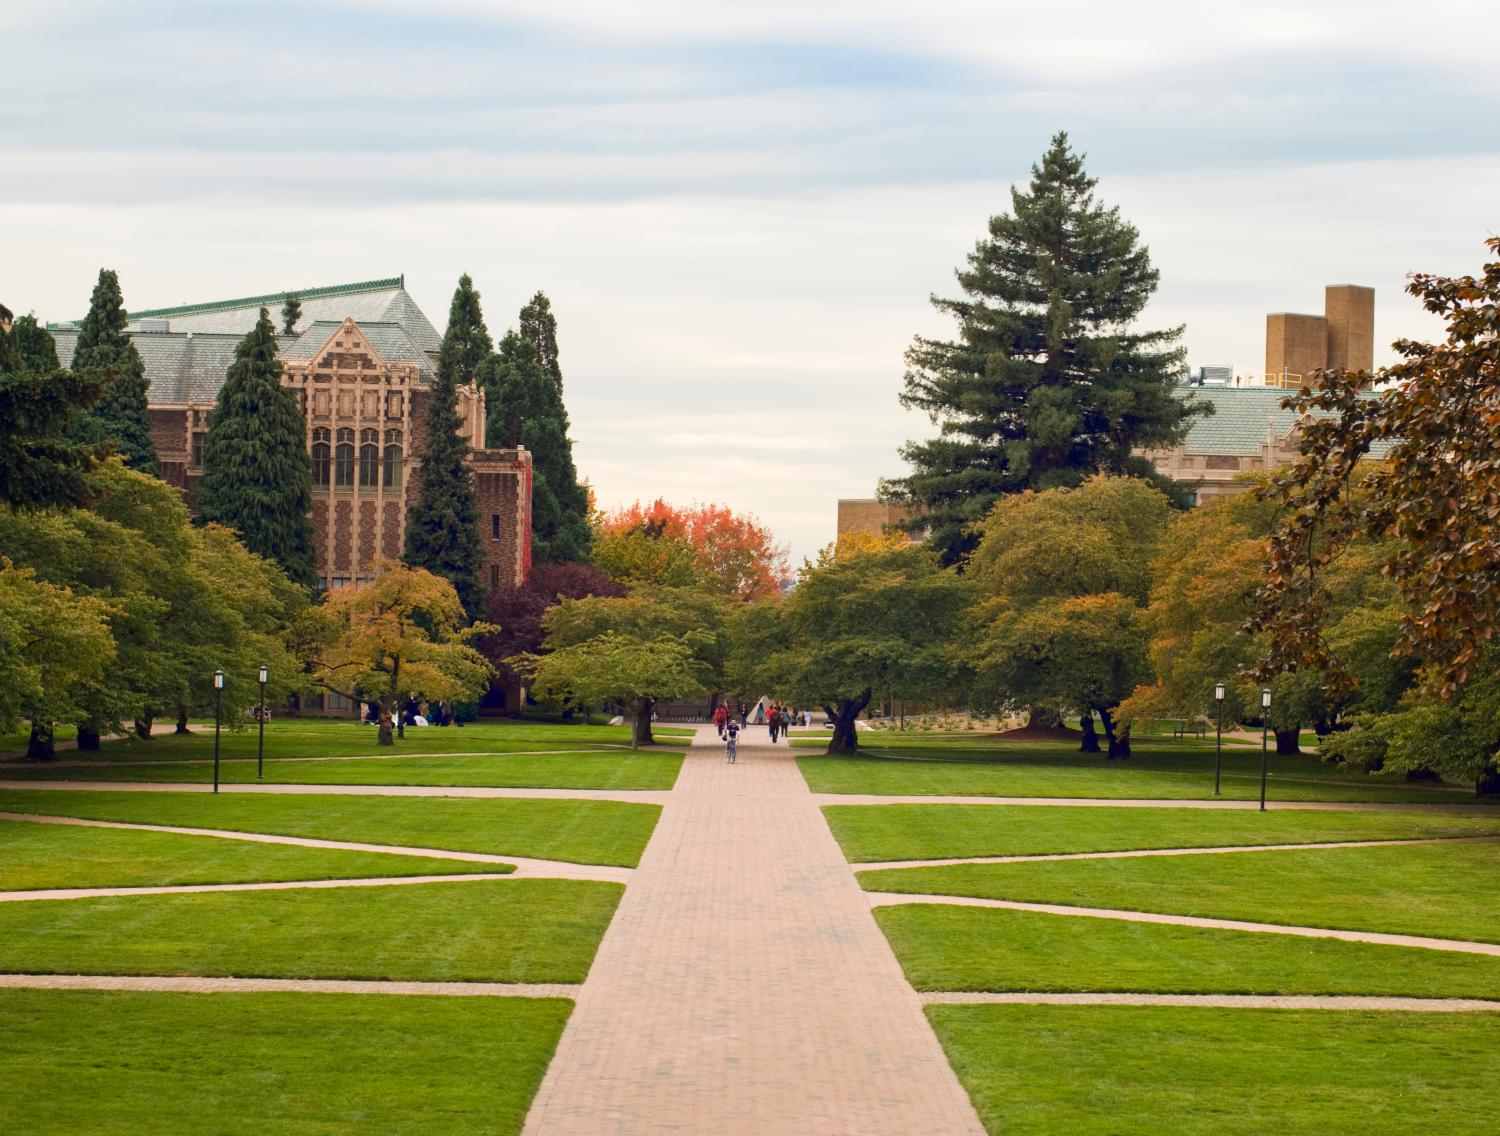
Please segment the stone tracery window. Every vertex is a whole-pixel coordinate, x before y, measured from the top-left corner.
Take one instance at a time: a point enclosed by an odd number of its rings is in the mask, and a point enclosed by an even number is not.
[[[385,431],[384,466],[383,480],[386,488],[398,488],[401,484],[403,459],[401,430],[392,429]]]
[[[355,461],[354,432],[352,428],[340,428],[336,435],[334,479],[337,486],[353,486]]]
[[[330,480],[330,466],[331,450],[330,443],[331,431],[325,427],[318,427],[313,430],[312,460],[314,484],[327,487]]]
[[[380,469],[380,450],[378,445],[379,435],[378,431],[373,429],[360,430],[359,467],[359,483],[361,487],[373,487],[378,484]]]

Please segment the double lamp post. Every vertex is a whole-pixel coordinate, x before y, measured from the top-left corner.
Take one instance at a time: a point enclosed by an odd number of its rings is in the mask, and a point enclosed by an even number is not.
[[[1268,717],[1272,702],[1272,692],[1268,687],[1261,690],[1262,729],[1262,756],[1260,786],[1259,811],[1266,811],[1268,765]],[[1214,698],[1216,705],[1216,752],[1214,796],[1219,797],[1221,793],[1223,703],[1227,693],[1226,685],[1219,681],[1214,688]]]
[[[215,719],[213,773],[213,793],[218,794],[220,783],[220,762],[221,758],[220,741],[222,718],[222,697],[225,681],[225,671],[217,668],[211,677],[215,694]],[[269,667],[261,666],[258,671],[259,693],[259,702],[257,710],[258,733],[257,781],[263,780],[266,688],[269,678]]]

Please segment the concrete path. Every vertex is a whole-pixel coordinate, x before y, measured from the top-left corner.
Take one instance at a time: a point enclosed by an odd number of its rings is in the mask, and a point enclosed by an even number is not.
[[[378,887],[434,883],[509,880],[524,878],[512,873],[472,873],[463,874],[327,879],[295,881],[269,881],[238,883],[43,889],[0,892],[0,902],[83,899],[145,895],[159,895],[279,890]]]
[[[181,976],[37,975],[25,974],[0,974],[0,988],[210,993],[287,992],[325,993],[557,998],[573,998],[579,987],[567,984],[513,984],[474,982],[348,980],[316,979],[224,978]]]
[[[1341,940],[1495,956],[1500,957],[1500,944],[1389,933],[1311,927],[1116,909],[1107,909],[959,896],[871,892],[866,894],[870,907],[910,904],[935,904],[982,907],[1104,919],[1266,933],[1315,938],[1332,938]]]
[[[712,730],[703,729],[684,763],[683,772],[605,938],[527,1121],[525,1136],[647,1136],[661,1132],[707,1136],[916,1136],[982,1136],[983,1129],[922,1014],[920,1000],[907,984],[787,748],[751,738],[730,767]]]
[[[402,785],[357,785],[237,783],[220,785],[221,793],[304,795],[340,795],[595,800],[615,801],[627,803],[663,804],[671,797],[668,790],[576,789]],[[0,790],[39,790],[212,793],[212,785],[196,782],[138,782],[103,780],[32,780],[0,779]]]
[[[563,861],[400,845],[390,845],[238,831],[17,813],[0,812],[0,819],[45,824],[160,832],[250,842],[349,851],[355,851],[468,862],[512,865],[515,869],[514,878],[555,878],[628,882],[633,870],[625,867],[581,864]]]
[[[864,871],[983,864],[1025,863],[1055,861],[1188,856],[1252,852],[1316,850],[1500,841],[1500,834],[1454,837],[1356,840],[1331,842],[1313,842],[1255,845],[1123,850],[1073,853],[1027,854],[870,862],[858,862],[852,866],[858,871]]]
[[[888,805],[909,804],[932,805],[958,804],[969,805],[1013,805],[1047,807],[1170,808],[1221,810],[1258,810],[1258,800],[1184,799],[1034,797],[971,795],[893,795],[816,793],[812,799],[820,806],[847,805]],[[1417,812],[1477,816],[1500,816],[1500,805],[1486,803],[1458,804],[1431,802],[1374,802],[1272,801],[1267,805],[1269,810],[1368,811]],[[0,788],[18,786],[0,781]]]
[[[1090,1006],[1179,1006],[1183,1007],[1404,1012],[1500,1012],[1500,1002],[1482,999],[1322,995],[1292,996],[1231,995],[1219,994],[1049,993],[1012,992],[996,993],[937,992],[920,995],[926,1005],[963,1004],[1085,1005]]]

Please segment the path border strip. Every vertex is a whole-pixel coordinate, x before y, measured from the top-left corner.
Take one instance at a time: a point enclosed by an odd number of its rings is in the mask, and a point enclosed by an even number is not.
[[[0,892],[0,903],[52,900],[72,900],[144,895],[165,895],[205,893],[398,886],[416,884],[477,881],[512,881],[519,877],[514,873],[471,873],[465,874],[350,878],[290,881],[266,881],[213,884],[159,885],[82,888],[58,888]]]
[[[580,864],[576,862],[396,845],[388,845],[252,832],[112,821],[50,815],[0,812],[0,820],[59,825],[158,832],[260,843],[346,851],[352,851],[514,866],[513,878],[561,878],[627,882],[633,869],[621,866]]]
[[[547,998],[576,998],[579,987],[573,984],[512,984],[485,982],[404,981],[313,979],[225,978],[186,976],[147,976],[0,974],[0,989],[25,989],[211,993],[284,992],[315,993]]]
[[[1464,998],[1425,998],[1401,996],[1179,994],[1151,994],[1119,992],[1078,993],[1002,992],[918,992],[923,1005],[972,1005],[995,1004],[1071,1006],[1155,1006],[1297,1010],[1406,1012],[1500,1012],[1500,1001]]]
[[[1251,845],[1119,850],[1071,853],[1019,854],[995,856],[861,862],[851,863],[858,874],[867,871],[983,864],[1029,863],[1035,862],[1202,855],[1253,852],[1316,850],[1500,841],[1500,833],[1453,837],[1403,838]]]
[[[219,792],[279,795],[323,795],[445,797],[460,798],[591,800],[664,805],[671,789],[591,789],[512,786],[463,786],[289,783],[221,783]],[[0,790],[19,791],[185,792],[192,793],[212,793],[211,784],[195,781],[116,781],[105,779],[75,780],[32,780],[0,779]]]
[[[884,892],[866,892],[872,908],[910,904],[970,906],[1136,922],[1277,934],[1311,938],[1324,938],[1500,957],[1500,944],[1466,940],[1445,939],[1401,934],[1299,926],[1115,909],[1106,909],[972,897]]]
[[[818,807],[841,806],[923,805],[1011,805],[1046,807],[1157,808],[1162,809],[1259,810],[1257,799],[1231,800],[1207,798],[1181,798],[1169,799],[967,795],[947,795],[843,793],[817,792],[812,795]],[[1414,812],[1474,816],[1500,817],[1500,805],[1483,802],[1456,804],[1440,802],[1365,801],[1270,801],[1269,810]],[[0,788],[24,787],[26,783],[0,782]]]

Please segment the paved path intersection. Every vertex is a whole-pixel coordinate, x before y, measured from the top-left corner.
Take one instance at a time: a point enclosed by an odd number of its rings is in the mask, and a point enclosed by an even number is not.
[[[869,906],[786,747],[766,744],[759,732],[742,742],[738,764],[729,767],[711,728],[698,737],[602,945],[527,1122],[525,1136],[644,1136],[655,1133],[838,1136],[980,1135],[983,1130],[871,914]]]

